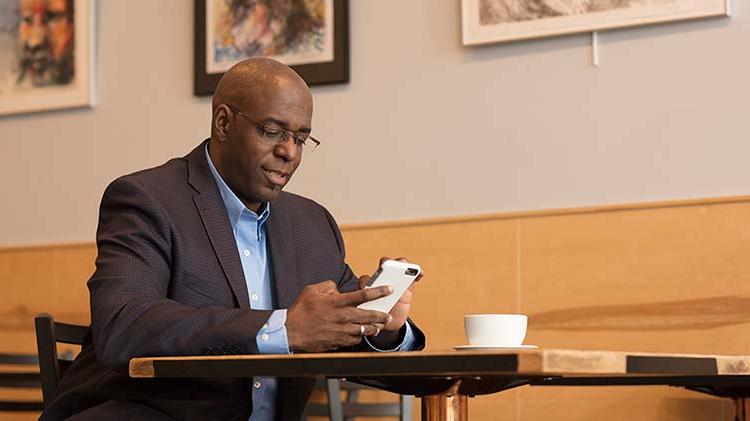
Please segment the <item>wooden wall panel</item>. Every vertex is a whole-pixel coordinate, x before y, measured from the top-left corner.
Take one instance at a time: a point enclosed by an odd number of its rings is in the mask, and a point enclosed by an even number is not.
[[[425,277],[416,290],[412,316],[428,334],[428,350],[448,349],[453,345],[465,343],[462,315],[469,313],[522,311],[531,314],[527,342],[547,347],[678,352],[750,354],[750,282],[750,197],[683,202],[520,213],[476,217],[343,227],[349,262],[357,274],[373,273],[381,256],[406,257],[424,266]],[[642,388],[525,388],[471,400],[471,418],[516,421],[555,419],[567,421],[597,419],[620,420],[731,420],[732,402],[687,391],[664,387]],[[0,303],[0,352],[34,351],[33,315],[42,311],[52,312],[58,319],[88,324],[88,294],[84,283],[93,270],[95,246],[88,244],[0,250],[0,275],[9,297]],[[373,400],[388,400],[386,396],[374,395]]]
[[[595,349],[637,350],[658,352],[683,351],[706,353],[747,353],[750,349],[750,337],[740,334],[750,325],[750,260],[743,257],[750,255],[749,205],[731,204],[617,212],[603,214],[542,217],[521,221],[522,309],[530,314],[530,340],[547,347],[582,347]],[[715,341],[705,340],[720,334],[729,340]]]
[[[467,343],[463,331],[463,315],[471,313],[502,312],[516,312],[517,268],[517,221],[503,219],[491,221],[431,224],[397,227],[367,227],[343,230],[348,253],[347,260],[357,274],[371,274],[377,267],[380,256],[404,257],[421,265],[425,274],[415,291],[411,316],[428,335],[427,350],[442,350]],[[514,420],[518,397],[514,391],[485,397],[473,404],[471,411],[475,419]],[[420,403],[416,401],[414,419],[419,419]],[[488,419],[489,414],[504,414],[499,418],[494,415]]]
[[[747,203],[629,210],[601,213],[526,218],[521,220],[521,308],[531,316],[528,342],[547,347],[725,354],[750,352],[750,337],[743,334],[750,320],[750,261],[742,257],[750,253],[749,207]],[[610,413],[607,419],[674,420],[718,419],[731,413],[731,402],[673,389],[603,388],[595,391],[561,388],[552,390],[526,390],[522,395],[523,419],[547,419],[551,407],[570,415],[566,419],[595,419]]]
[[[731,401],[698,394],[693,392],[656,386],[654,387],[577,387],[526,388],[521,390],[522,402],[518,421],[554,420],[577,421],[605,420],[610,421],[683,421],[687,420],[716,421],[734,421],[733,405]]]
[[[53,314],[58,320],[85,324],[89,324],[88,294],[85,284],[93,269],[93,265],[96,251],[92,244],[20,248],[0,250],[0,277],[5,288],[4,300],[0,300],[0,352],[37,353],[33,323],[33,316],[44,311]],[[0,389],[0,399],[41,400],[41,390],[28,390]],[[0,412],[0,420],[15,421],[29,421],[38,419],[39,414],[31,412],[20,413]],[[76,347],[61,345],[58,351],[63,352]]]
[[[0,250],[0,278],[3,282],[6,296],[0,303],[0,334],[3,339],[0,343],[0,352],[35,352],[36,348],[33,324],[33,316],[44,311],[50,313],[59,320],[85,324],[89,324],[88,295],[85,282],[93,271],[93,265],[96,251],[92,244],[9,249]]]
[[[393,228],[353,229],[344,231],[350,265],[357,274],[373,274],[381,256],[404,257],[422,265],[425,275],[415,290],[412,318],[430,333],[428,349],[448,349],[452,346],[466,343],[463,331],[463,315],[468,313],[497,312],[516,312],[516,223],[507,219],[489,222],[465,223],[453,223]]]

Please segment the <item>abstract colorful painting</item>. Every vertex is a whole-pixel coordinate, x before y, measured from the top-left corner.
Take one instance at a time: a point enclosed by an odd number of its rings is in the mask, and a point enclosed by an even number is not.
[[[730,0],[462,0],[463,41],[464,45],[471,45],[598,30],[724,15],[729,15]]]
[[[91,36],[92,0],[0,0],[0,114],[7,114],[86,106],[92,104],[91,61],[92,44]]]
[[[348,65],[345,61],[347,36],[347,2],[339,0],[196,0],[196,94],[210,94],[218,78],[230,67],[239,61],[252,56],[268,56],[292,66],[311,84],[346,82],[348,78]]]

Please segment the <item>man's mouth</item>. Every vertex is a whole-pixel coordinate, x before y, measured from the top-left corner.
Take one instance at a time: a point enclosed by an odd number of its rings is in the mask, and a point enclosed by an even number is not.
[[[269,181],[277,186],[282,187],[287,183],[290,175],[288,172],[277,170],[263,168]]]

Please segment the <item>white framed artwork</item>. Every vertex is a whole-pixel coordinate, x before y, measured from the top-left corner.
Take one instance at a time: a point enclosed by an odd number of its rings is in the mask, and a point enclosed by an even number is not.
[[[462,32],[464,45],[475,45],[608,29],[718,16],[726,16],[730,14],[730,0],[462,0]]]
[[[0,0],[0,115],[33,112],[93,105],[94,89],[93,55],[94,51],[94,0]]]

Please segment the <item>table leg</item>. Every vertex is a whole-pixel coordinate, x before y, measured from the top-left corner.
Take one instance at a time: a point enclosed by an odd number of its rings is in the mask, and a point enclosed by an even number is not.
[[[468,396],[462,395],[432,395],[422,397],[422,421],[468,421]]]
[[[750,420],[748,416],[750,413],[747,400],[746,398],[734,398],[735,408],[735,421],[746,421]]]

